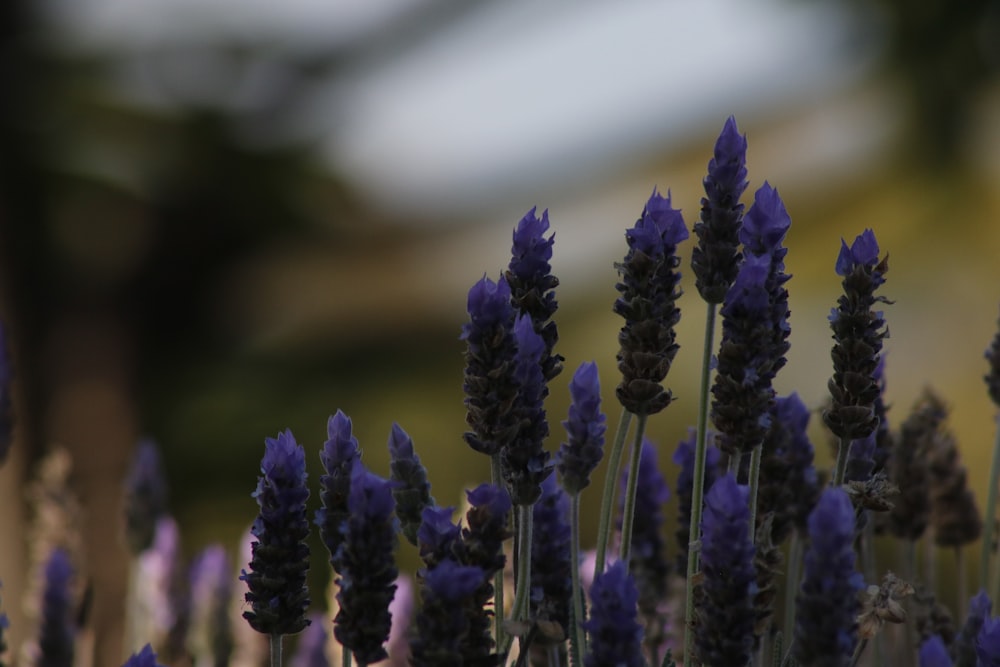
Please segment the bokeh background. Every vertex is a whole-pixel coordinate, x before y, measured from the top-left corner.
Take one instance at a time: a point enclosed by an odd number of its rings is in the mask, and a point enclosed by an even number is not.
[[[558,322],[567,371],[551,387],[551,451],[561,442],[568,378],[581,361],[598,361],[611,425],[618,417],[613,263],[625,253],[624,236],[654,186],[670,192],[691,226],[698,213],[702,179],[715,137],[731,113],[749,138],[749,201],[765,178],[782,193],[794,221],[787,242],[793,349],[776,387],[821,407],[830,370],[827,315],[841,289],[832,268],[841,242],[872,226],[890,256],[887,361],[888,396],[897,425],[925,385],[936,388],[953,408],[951,423],[982,498],[995,417],[982,383],[984,350],[995,331],[1000,295],[1000,4],[995,0],[677,0],[629,3],[433,0],[40,0],[6,0],[0,6],[0,305],[15,365],[16,440],[12,456],[0,474],[3,597],[18,639],[17,602],[24,586],[24,482],[43,453],[60,444],[74,455],[73,487],[81,500],[99,655],[117,656],[126,558],[121,538],[121,480],[137,439],[151,436],[162,448],[187,554],[217,540],[233,548],[256,512],[251,498],[265,438],[289,427],[307,450],[315,484],[327,417],[339,408],[351,416],[369,466],[387,474],[386,440],[393,420],[412,434],[441,504],[459,504],[462,488],[488,478],[488,463],[463,445],[462,328],[467,288],[485,273],[494,279],[508,262],[512,227],[530,207],[548,208],[556,236],[554,272],[560,279]],[[649,423],[664,466],[694,418],[704,310],[687,271],[679,356],[667,382],[679,400]],[[812,429],[821,464],[830,459],[818,418]],[[404,568],[416,563],[409,545],[400,549]],[[318,542],[315,579],[326,582]]]

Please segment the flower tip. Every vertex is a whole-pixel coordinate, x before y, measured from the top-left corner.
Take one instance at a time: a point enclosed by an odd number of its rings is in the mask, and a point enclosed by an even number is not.
[[[393,459],[410,459],[414,457],[413,443],[411,438],[404,429],[395,422],[393,422],[389,439],[388,444],[390,455]]]
[[[329,417],[327,429],[328,439],[335,440],[338,436],[346,434],[349,438],[352,430],[352,423],[351,418],[345,415],[342,410],[338,409],[335,414]]]
[[[721,132],[716,143],[716,154],[728,154],[745,152],[747,149],[747,140],[745,134],[740,134],[737,125],[735,117],[731,114],[725,122]]]

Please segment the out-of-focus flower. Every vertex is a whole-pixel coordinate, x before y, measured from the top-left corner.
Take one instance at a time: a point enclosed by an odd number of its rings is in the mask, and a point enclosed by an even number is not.
[[[134,453],[131,465],[125,481],[125,530],[126,540],[133,555],[138,555],[152,546],[157,522],[167,511],[167,486],[158,446],[152,440],[146,439],[139,442]]]
[[[919,650],[919,667],[952,667],[953,664],[946,647],[940,636],[934,635],[922,643]]]
[[[982,532],[983,522],[973,493],[968,483],[966,468],[962,463],[954,435],[942,424],[935,433],[927,453],[928,479],[931,511],[930,520],[935,544],[941,547],[959,547],[978,540]]]
[[[131,655],[121,667],[164,667],[157,662],[156,656],[150,644],[146,644],[140,651]]]
[[[694,471],[696,430],[690,428],[687,438],[679,442],[671,460],[680,468],[674,489],[678,500],[678,518],[676,534],[676,541],[678,549],[675,572],[682,577],[686,577],[689,545],[691,540],[690,531]],[[712,445],[707,444],[704,475],[704,488],[709,490],[720,474],[721,451]],[[713,440],[713,435],[710,431],[706,437],[706,441]]]
[[[461,339],[466,341],[466,363],[463,386],[467,411],[466,421],[471,430],[463,435],[467,444],[474,450],[492,457],[516,437],[520,424],[518,417],[513,414],[513,407],[519,388],[512,372],[516,347],[513,330],[515,312],[511,304],[510,286],[502,276],[496,283],[485,276],[470,289],[468,296],[468,312],[471,320],[463,326]]]
[[[922,536],[930,520],[931,512],[928,459],[939,430],[946,416],[945,406],[935,394],[925,392],[902,425],[891,454],[889,462],[890,479],[900,490],[888,515],[887,526],[890,533],[905,540],[916,541]]]
[[[590,638],[587,655],[583,658],[585,667],[604,667],[610,665],[617,667],[643,667],[645,663],[642,653],[643,629],[637,619],[638,611],[638,593],[633,579],[629,574],[624,562],[618,561],[596,576],[590,590],[590,617],[583,625]]]
[[[848,665],[858,635],[857,618],[860,606],[857,595],[864,586],[863,579],[856,569],[853,545],[855,532],[855,518],[854,509],[846,492],[841,487],[831,487],[824,490],[808,520],[809,545],[804,556],[804,575],[796,600],[796,618],[793,651],[800,665]]]
[[[249,586],[245,598],[252,608],[242,614],[256,631],[273,636],[298,633],[310,624],[304,615],[310,604],[306,576],[309,564],[309,548],[305,541],[310,530],[306,514],[306,501],[309,495],[303,448],[296,443],[290,430],[285,430],[275,438],[267,438],[257,489],[253,494],[261,510],[251,529],[255,539],[248,573],[245,569],[240,576]]]
[[[413,624],[416,605],[414,583],[410,577],[404,574],[400,574],[396,581],[396,590],[395,595],[389,607],[389,611],[392,618],[392,625],[386,648],[389,658],[389,664],[393,667],[406,667],[409,663],[409,638]]]
[[[328,640],[328,633],[326,629],[326,619],[322,613],[309,613],[310,624],[299,636],[295,652],[290,659],[289,667],[333,667],[327,655],[326,648]]]
[[[233,637],[229,621],[229,609],[233,595],[232,568],[224,547],[216,544],[204,548],[194,559],[190,572],[190,619],[187,646],[194,659],[195,667],[215,667],[219,665],[228,665],[233,651]]]
[[[985,618],[978,634],[975,647],[978,660],[977,667],[997,667],[1000,663],[1000,617]]]
[[[433,506],[435,501],[430,492],[430,485],[427,478],[427,471],[414,451],[412,439],[401,427],[393,423],[388,445],[390,457],[391,478],[394,483],[392,491],[396,506],[396,515],[400,521],[402,533],[411,544],[417,546],[417,533],[421,523],[421,514],[424,508]]]
[[[689,236],[680,211],[672,208],[669,195],[664,197],[654,190],[637,222],[625,233],[629,249],[623,261],[615,264],[622,280],[615,286],[621,296],[614,302],[613,311],[626,320],[619,334],[618,366],[623,378],[616,390],[616,395],[627,411],[638,415],[650,415],[661,411],[672,401],[672,395],[661,387],[678,349],[674,328],[679,323],[680,313],[675,301],[680,297],[677,245]]]
[[[73,567],[68,553],[60,548],[51,553],[44,572],[45,577],[42,604],[41,624],[38,637],[38,655],[35,663],[36,667],[71,667],[74,659],[74,644],[76,631],[74,625],[74,607],[72,589]]]
[[[334,415],[329,418],[327,427],[328,437],[321,452],[321,460],[325,473],[320,478],[320,495],[322,506],[315,513],[314,523],[319,527],[321,538],[330,555],[330,561],[334,571],[339,572],[338,551],[343,538],[342,526],[348,515],[347,505],[353,468],[361,456],[357,440],[352,433],[352,421],[339,409]]]
[[[729,472],[716,480],[706,494],[701,528],[702,536],[701,566],[702,580],[697,600],[694,647],[699,660],[704,664],[716,667],[744,667],[749,661],[754,640],[755,609],[752,601],[757,588],[753,563],[755,548],[751,531],[747,487],[738,485],[734,476]]]
[[[961,629],[955,639],[952,649],[952,655],[955,660],[956,667],[976,667],[977,663],[976,649],[975,647],[978,636],[985,620],[990,616],[992,609],[992,602],[985,590],[980,590],[976,595],[972,597],[969,603],[967,615]]]
[[[562,486],[570,494],[578,493],[589,485],[591,474],[602,458],[606,427],[606,416],[601,411],[600,385],[597,365],[593,362],[585,362],[579,366],[569,386],[572,401],[570,406],[567,420],[562,423],[567,433],[567,441],[560,447],[556,465]]]
[[[739,201],[747,186],[746,152],[747,142],[745,135],[740,135],[734,117],[729,116],[715,144],[713,159],[709,162],[707,175],[703,181],[706,196],[702,198],[700,220],[692,227],[700,242],[692,251],[692,266],[696,279],[696,286],[704,301],[714,304],[721,303],[735,278],[741,257],[738,236],[743,218],[743,205]]]
[[[533,514],[533,530],[532,534],[530,616],[537,621],[557,624],[560,631],[547,638],[561,641],[570,631],[569,623],[572,591],[570,507],[569,497],[557,483],[553,473],[542,484],[542,495],[532,508]]]
[[[339,548],[340,576],[337,582],[340,590],[337,596],[340,608],[334,620],[334,633],[339,642],[353,653],[355,659],[365,666],[388,657],[384,645],[388,638],[391,627],[390,603],[394,597],[398,572],[394,557],[397,540],[392,483],[368,471],[361,465],[356,465],[352,477],[348,506],[349,516],[342,529],[344,538]]]
[[[535,331],[544,340],[546,352],[540,361],[545,380],[549,381],[561,372],[563,357],[552,352],[558,337],[557,325],[551,319],[557,308],[554,291],[560,281],[550,273],[554,234],[544,237],[549,228],[548,210],[543,211],[540,218],[535,215],[536,208],[532,208],[519,222],[513,233],[512,256],[505,276],[511,290],[512,303],[518,312],[530,316]]]
[[[415,630],[410,646],[411,651],[410,664],[414,667],[461,667],[469,663],[465,661],[468,641],[477,639],[470,624],[469,609],[475,605],[476,593],[486,578],[481,568],[461,564],[447,558],[425,574],[421,591],[421,605],[415,620]],[[487,655],[491,647],[486,647]]]
[[[169,661],[185,653],[185,640],[188,628],[188,602],[185,598],[188,589],[181,572],[181,553],[180,530],[175,519],[169,516],[163,516],[156,523],[155,535],[152,545],[138,556],[136,566],[138,573],[136,579],[137,589],[131,593],[133,597],[130,622],[134,624],[133,648],[141,642],[148,641],[163,658]]]
[[[991,342],[984,355],[989,364],[989,371],[984,377],[988,390],[989,395],[996,406],[1000,407],[1000,327]]]

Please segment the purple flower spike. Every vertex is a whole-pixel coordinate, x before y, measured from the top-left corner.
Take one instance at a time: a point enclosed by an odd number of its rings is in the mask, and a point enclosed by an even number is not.
[[[678,551],[676,559],[676,571],[682,578],[686,576],[690,535],[694,473],[696,430],[691,428],[685,440],[680,441],[671,460],[680,468],[674,489],[678,500],[678,518],[676,536]],[[707,445],[704,475],[704,489],[710,489],[720,473],[719,464],[721,457],[721,451],[713,445]],[[708,443],[716,438],[710,430],[705,436]]]
[[[739,201],[747,185],[746,155],[747,141],[745,136],[739,134],[734,117],[729,116],[715,145],[714,154],[708,165],[708,173],[703,182],[706,196],[702,198],[700,220],[693,226],[699,242],[692,253],[692,268],[696,277],[696,286],[705,302],[716,304],[721,303],[737,273],[740,257],[738,235],[742,222],[744,206]]]
[[[670,496],[666,481],[659,469],[656,445],[645,437],[641,445],[630,550],[630,570],[640,592],[640,609],[644,616],[652,617],[656,615],[659,602],[667,596],[669,565],[666,559],[666,549],[662,535],[662,529],[665,522],[664,507]],[[624,506],[625,487],[629,473],[627,469],[621,476],[621,487],[620,505]]]
[[[167,484],[158,447],[152,440],[146,439],[138,443],[125,483],[126,538],[133,555],[138,555],[152,546],[157,520],[167,513]]]
[[[978,658],[977,667],[995,667],[1000,666],[1000,617],[985,618],[976,640],[976,654]]]
[[[721,667],[738,667],[748,664],[754,641],[755,612],[753,598],[756,591],[756,574],[753,563],[755,549],[749,523],[748,488],[737,484],[735,477],[728,473],[716,480],[706,495],[702,525],[702,543],[701,568],[703,574],[702,597],[696,610],[695,651],[703,664]]]
[[[842,246],[835,267],[836,273],[841,276],[846,276],[859,266],[873,266],[878,263],[879,253],[879,246],[872,230],[867,229],[857,236],[849,248],[846,241],[842,240]]]
[[[411,544],[417,545],[417,535],[421,520],[421,514],[425,507],[434,506],[434,500],[430,493],[430,485],[427,478],[427,471],[414,451],[412,438],[394,422],[388,444],[390,456],[391,477],[395,484],[392,491],[396,504],[396,514],[400,521],[402,533]]]
[[[260,512],[251,529],[255,538],[249,572],[243,571],[239,579],[246,581],[249,590],[245,596],[252,609],[242,614],[253,628],[263,634],[275,635],[296,634],[310,623],[304,616],[309,604],[306,576],[309,564],[309,548],[305,541],[310,530],[306,514],[306,501],[309,495],[306,479],[304,451],[296,442],[290,430],[280,432],[277,438],[267,438],[258,486],[253,495],[260,507]]]
[[[156,661],[156,655],[151,648],[150,644],[146,644],[139,652],[134,654],[126,660],[122,667],[164,667]]]
[[[542,483],[542,495],[533,506],[533,535],[531,553],[532,572],[531,579],[530,615],[532,619],[556,622],[567,636],[571,630],[569,624],[572,588],[570,505],[569,497],[557,483],[553,473]]]
[[[606,417],[600,410],[601,402],[599,376],[596,362],[581,363],[570,384],[570,392],[572,399],[567,420],[563,422],[569,439],[561,446],[556,464],[562,486],[569,494],[577,494],[589,485],[591,474],[602,458],[606,427]]]
[[[422,510],[422,520],[417,533],[417,541],[419,549],[419,554],[426,568],[431,569],[441,561],[447,558],[457,558],[456,551],[461,534],[461,528],[452,522],[453,508],[441,508],[430,506]]]
[[[638,590],[623,561],[618,561],[610,566],[606,571],[597,575],[590,589],[591,606],[589,619],[583,625],[590,637],[589,649],[584,659],[584,667],[602,667],[609,664],[618,667],[642,667],[646,664],[642,654],[643,629],[637,620]]]
[[[232,592],[231,565],[225,550],[221,545],[212,545],[205,548],[195,559],[191,568],[190,581],[190,628],[188,643],[191,653],[202,662],[209,664],[229,664],[234,642],[231,629],[230,612]]]
[[[563,357],[551,353],[558,338],[556,324],[550,320],[557,308],[554,291],[559,282],[551,273],[552,248],[554,240],[554,234],[545,239],[545,234],[549,228],[548,211],[543,211],[540,219],[535,214],[536,209],[532,208],[521,220],[513,234],[512,258],[505,276],[510,286],[512,303],[519,313],[529,315],[536,331],[545,342],[546,352],[542,359],[543,375],[548,382],[561,372]]]
[[[410,647],[410,666],[415,667],[433,667],[475,664],[466,661],[465,645],[474,630],[470,623],[469,611],[477,606],[477,593],[488,578],[479,567],[462,565],[448,558],[424,575],[421,594],[422,603],[415,619],[415,628]],[[491,664],[487,661],[480,664]]]
[[[952,667],[952,660],[943,641],[939,635],[933,635],[921,644],[919,651],[919,667]]]
[[[865,585],[862,577],[855,567],[855,553],[853,547],[855,528],[855,512],[847,493],[841,487],[827,487],[808,519],[809,545],[804,557],[804,574],[797,598],[793,653],[800,664],[848,665],[857,639],[857,617],[860,605],[856,595]]]
[[[39,655],[36,667],[65,667],[73,664],[75,633],[73,618],[74,612],[71,589],[73,574],[73,567],[67,552],[58,548],[53,550],[45,566],[44,573],[44,590],[42,599],[41,622],[38,639]]]
[[[355,464],[360,461],[360,451],[357,439],[352,434],[352,420],[339,410],[329,418],[327,430],[328,437],[319,456],[326,473],[320,477],[320,495],[322,507],[315,512],[314,522],[319,528],[321,538],[329,553],[334,570],[339,572],[338,551],[343,538],[341,527],[348,517],[347,503],[350,492],[351,475]]]
[[[767,181],[755,192],[755,201],[744,217],[740,238],[747,252],[757,255],[770,254],[781,245],[791,225],[791,219],[782,200],[775,189]]]
[[[817,502],[820,492],[817,474],[814,465],[814,449],[807,435],[810,413],[808,408],[795,392],[786,397],[777,397],[771,409],[771,425],[764,440],[762,463],[758,493],[758,514],[763,515],[769,513],[773,515],[771,539],[773,544],[781,544],[794,528],[805,534],[808,516]]]
[[[960,631],[955,639],[953,647],[953,654],[958,665],[976,666],[976,641],[985,620],[990,616],[992,608],[992,601],[984,589],[970,599],[967,616]]]

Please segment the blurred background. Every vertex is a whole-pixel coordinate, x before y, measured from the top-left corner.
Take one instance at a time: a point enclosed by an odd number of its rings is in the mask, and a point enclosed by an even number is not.
[[[187,554],[217,540],[233,548],[257,511],[251,498],[265,438],[289,427],[307,450],[312,484],[318,480],[327,417],[340,408],[351,417],[368,465],[388,474],[385,443],[394,420],[412,435],[441,504],[460,503],[461,489],[488,478],[488,462],[463,445],[462,343],[466,290],[485,273],[495,279],[509,259],[511,230],[530,207],[549,208],[554,233],[563,373],[552,385],[550,451],[562,440],[568,380],[581,361],[598,360],[611,425],[618,419],[613,263],[625,254],[624,234],[656,185],[694,222],[715,137],[731,113],[749,140],[749,204],[764,179],[779,189],[794,220],[787,241],[793,348],[776,386],[820,408],[830,370],[827,316],[841,288],[832,268],[841,242],[872,226],[889,257],[887,369],[890,416],[898,424],[925,385],[934,386],[953,407],[951,423],[983,497],[995,418],[983,384],[983,352],[996,330],[1000,283],[1000,3],[995,0],[678,0],[630,3],[432,0],[129,0],[5,0],[0,6],[0,304],[15,365],[16,444],[0,476],[5,538],[0,557],[6,610],[16,618],[25,558],[23,485],[38,458],[58,443],[74,455],[72,485],[81,500],[99,654],[117,656],[125,562],[121,536],[121,480],[137,439],[151,436],[162,449]],[[704,309],[686,269],[679,355],[667,383],[679,400],[649,423],[665,471],[676,443],[694,422]],[[820,464],[830,462],[825,435],[813,419]],[[400,559],[411,570],[416,556],[406,544]],[[584,497],[584,511],[597,506],[596,491]]]

